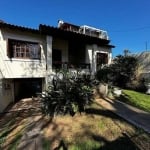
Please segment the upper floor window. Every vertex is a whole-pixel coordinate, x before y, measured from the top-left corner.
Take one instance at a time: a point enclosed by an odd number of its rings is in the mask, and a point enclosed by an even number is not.
[[[97,65],[109,64],[108,63],[108,54],[106,53],[97,53]]]
[[[7,53],[9,58],[15,58],[30,59],[40,59],[41,50],[39,44],[35,42],[31,42],[25,41],[15,40],[9,39],[8,42],[8,49]]]

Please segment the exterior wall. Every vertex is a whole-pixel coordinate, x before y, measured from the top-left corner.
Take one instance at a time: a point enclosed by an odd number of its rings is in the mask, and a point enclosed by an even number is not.
[[[0,31],[0,112],[4,111],[4,110],[14,99],[13,100],[13,95],[12,91],[13,89],[13,85],[12,80],[6,80],[2,79],[4,78],[4,72],[5,66],[3,66],[3,58],[1,54],[5,52],[2,52],[3,48],[2,50],[2,45],[6,43],[3,42],[3,38],[1,30]]]
[[[9,79],[9,80],[0,79],[0,112],[4,111],[4,110],[8,105],[14,101],[13,86],[13,80]]]
[[[1,71],[2,71],[5,78],[20,78],[37,77],[45,77],[46,63],[46,61],[43,48],[44,44],[45,44],[44,37],[39,36],[36,34],[31,34],[24,32],[15,32],[7,30],[8,31],[4,30],[0,33],[2,33],[0,37],[1,37],[0,42],[0,57],[2,58],[0,61],[0,65]],[[25,41],[36,42],[40,43],[41,51],[41,60],[23,59],[19,59],[11,58],[11,59],[7,57],[7,43],[8,39],[16,39]]]
[[[4,107],[3,100],[3,90],[2,92],[3,88],[3,85],[1,77],[0,80],[0,112],[2,112],[5,106]]]
[[[14,89],[14,79],[21,78],[22,78],[23,81],[23,78],[42,78],[44,82],[42,82],[44,88],[45,86],[46,68],[46,56],[47,49],[46,40],[46,36],[38,35],[39,34],[28,33],[24,31],[23,32],[8,30],[0,30],[0,112],[4,111],[5,108],[11,103],[15,101],[14,94],[15,96]],[[41,50],[41,58],[40,60],[26,59],[18,59],[12,58],[10,59],[7,55],[7,44],[8,39],[22,40],[23,41],[36,42],[40,44]],[[51,45],[51,44],[52,43],[48,44]]]
[[[100,47],[94,44],[95,45],[87,45],[86,48],[86,63],[90,63],[91,67],[91,71],[93,74],[97,71],[96,66],[97,61],[96,63],[96,57],[97,53],[100,53],[98,52],[103,53],[109,54],[108,55],[108,64],[110,64],[112,59],[112,55],[111,48],[104,47]]]
[[[3,94],[2,89],[3,88],[2,83],[2,74],[0,69],[0,113],[3,107],[2,102],[1,102]]]

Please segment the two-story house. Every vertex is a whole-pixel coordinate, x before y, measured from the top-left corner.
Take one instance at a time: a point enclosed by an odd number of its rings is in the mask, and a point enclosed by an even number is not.
[[[56,68],[60,69],[64,67],[72,70],[76,68],[79,68],[86,72],[89,71],[94,74],[98,70],[101,65],[110,63],[112,56],[112,49],[114,46],[110,45],[110,41],[108,38],[107,32],[102,30],[87,26],[79,26],[64,22],[60,20],[57,27],[48,26],[40,24],[39,29],[35,29],[9,24],[1,21],[0,24],[0,111],[2,111],[6,108],[9,103],[14,102],[20,99],[33,96],[38,92],[40,92],[46,88],[47,84],[50,80],[51,74],[53,74]]]

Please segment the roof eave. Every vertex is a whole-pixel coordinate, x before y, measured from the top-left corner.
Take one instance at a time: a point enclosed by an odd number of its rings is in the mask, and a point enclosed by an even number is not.
[[[40,33],[49,35],[53,36],[57,36],[62,37],[67,39],[71,39],[71,38],[75,39],[76,37],[76,39],[80,38],[84,41],[88,42],[89,43],[93,43],[95,42],[101,44],[101,45],[113,48],[116,46],[110,45],[109,46],[110,40],[102,39],[95,37],[94,37],[87,35],[83,34],[70,31],[68,31],[54,27],[40,24],[39,27],[39,29]]]
[[[35,33],[40,33],[38,29],[35,29],[27,27],[20,26],[9,24],[8,23],[0,22],[0,28],[13,29],[21,31],[23,31]]]

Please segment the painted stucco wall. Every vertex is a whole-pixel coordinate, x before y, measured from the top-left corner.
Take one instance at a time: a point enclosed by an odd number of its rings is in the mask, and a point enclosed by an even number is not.
[[[0,112],[2,112],[4,108],[2,107],[4,107],[2,103],[3,96],[2,91],[2,79],[0,77]],[[0,75],[1,75],[1,74],[0,73]]]
[[[2,95],[2,74],[0,69],[0,100],[1,102]],[[0,104],[1,106],[1,103]]]
[[[16,32],[8,30],[3,30],[2,32],[1,30],[0,41],[0,58],[1,56],[0,65],[1,71],[2,71],[5,78],[20,78],[37,77],[45,77],[46,65],[46,61],[43,48],[45,44],[45,38],[41,36],[40,35],[23,32]],[[13,59],[8,58],[7,53],[7,43],[8,39],[16,39],[25,41],[36,42],[40,43],[41,51],[41,60],[23,59],[19,59],[11,58]]]
[[[9,79],[8,80],[4,79],[0,79],[0,112],[4,111],[4,110],[9,104],[13,102],[14,98],[13,91],[13,80]]]

